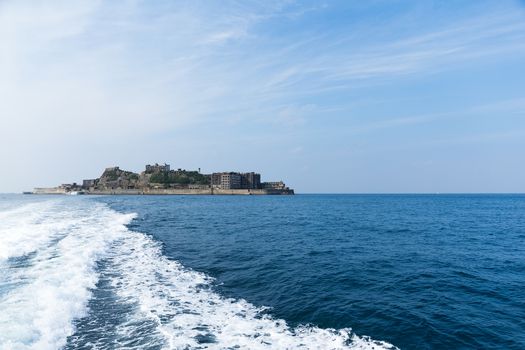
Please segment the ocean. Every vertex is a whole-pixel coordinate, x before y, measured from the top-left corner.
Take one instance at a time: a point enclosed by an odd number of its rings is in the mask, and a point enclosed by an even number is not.
[[[525,195],[307,195],[285,196],[46,196],[0,195],[0,349],[397,349],[525,349]]]

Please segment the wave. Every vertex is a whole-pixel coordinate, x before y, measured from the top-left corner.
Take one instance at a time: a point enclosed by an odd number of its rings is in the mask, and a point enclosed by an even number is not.
[[[5,215],[8,224],[1,223],[0,234],[3,244],[3,273],[0,278],[0,349],[37,349],[82,348],[110,349],[115,346],[130,349],[158,348],[171,349],[394,349],[392,345],[366,337],[359,337],[349,329],[323,329],[308,325],[292,328],[283,320],[270,317],[264,308],[259,308],[242,299],[224,298],[213,290],[213,278],[187,268],[163,255],[160,244],[149,236],[128,230],[126,226],[135,215],[118,213],[104,205],[90,200],[69,199],[35,204],[19,208]],[[121,315],[110,336],[106,334],[90,340],[89,346],[84,336],[75,334],[80,319],[93,323],[95,309],[89,310],[89,302],[101,279],[107,280],[116,304],[127,305],[126,313]],[[109,331],[100,324],[100,330]],[[20,231],[15,227],[18,219]]]
[[[74,333],[73,320],[85,316],[87,310],[86,305],[97,282],[96,261],[107,252],[109,244],[127,231],[124,225],[131,220],[133,216],[114,213],[92,202],[71,204],[66,201],[53,201],[30,204],[3,213],[0,234],[2,249],[0,295],[0,349],[58,349],[64,346],[68,335]]]

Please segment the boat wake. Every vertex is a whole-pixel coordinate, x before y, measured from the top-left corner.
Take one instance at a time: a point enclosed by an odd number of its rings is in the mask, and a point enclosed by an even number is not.
[[[115,348],[140,349],[393,349],[390,344],[353,334],[350,329],[323,329],[308,325],[292,328],[284,320],[274,318],[245,300],[224,298],[213,290],[213,278],[187,268],[163,255],[160,244],[148,235],[128,230],[126,225],[134,218],[134,214],[122,214],[88,198],[61,198],[0,210],[0,322],[0,349],[87,349],[111,349]]]

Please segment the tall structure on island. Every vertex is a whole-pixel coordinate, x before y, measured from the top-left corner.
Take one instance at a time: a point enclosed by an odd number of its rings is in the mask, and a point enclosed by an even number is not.
[[[211,176],[211,186],[215,188],[226,189],[241,189],[241,177],[239,173],[231,172],[223,172],[221,173],[213,173]]]
[[[169,172],[170,170],[170,165],[165,163],[163,164],[165,165],[160,165],[156,163],[153,165],[146,165],[145,168],[146,173],[165,172]]]
[[[258,189],[262,188],[261,181],[261,175],[257,173],[251,172],[247,172],[249,173],[241,173],[241,188],[252,189]]]
[[[216,188],[225,189],[261,189],[262,187],[260,179],[261,179],[261,175],[257,173],[251,172],[246,173],[228,172],[223,172],[219,173],[213,173],[211,176],[211,183],[212,187]]]

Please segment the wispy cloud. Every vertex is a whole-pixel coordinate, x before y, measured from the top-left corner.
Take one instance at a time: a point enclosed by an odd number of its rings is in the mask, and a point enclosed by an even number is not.
[[[489,103],[484,103],[474,107],[469,111],[472,113],[503,113],[520,114],[525,116],[525,97],[521,97],[519,98],[507,99],[500,101]]]
[[[36,7],[27,3],[7,2],[1,6],[1,45],[5,53],[2,57],[3,93],[13,101],[31,98],[33,106],[59,122],[100,118],[118,125],[128,121],[138,123],[156,119],[160,127],[195,121],[212,113],[230,109],[235,102],[241,111],[246,104],[258,109],[267,103],[297,105],[295,99],[329,91],[351,89],[363,83],[371,83],[411,74],[428,74],[445,69],[452,63],[462,63],[484,56],[525,50],[525,25],[519,16],[506,13],[487,16],[451,24],[447,28],[387,42],[370,42],[363,46],[354,44],[355,32],[339,33],[335,38],[311,37],[290,41],[278,39],[266,44],[254,27],[267,20],[292,13],[297,16],[310,11],[322,11],[324,7],[298,8],[283,0],[254,5],[231,2],[230,6],[206,8],[195,5],[172,6],[149,9],[146,16],[143,3],[130,1],[119,6],[89,1],[71,1],[58,6],[42,5]],[[6,111],[15,110],[22,115],[25,108],[18,102]],[[60,104],[45,102],[72,95]],[[368,35],[365,31],[357,37]],[[338,41],[341,47],[333,47]],[[71,115],[83,115],[75,119]]]
[[[444,71],[458,64],[470,63],[482,57],[493,55],[502,55],[525,52],[525,23],[522,16],[517,14],[502,13],[493,15],[483,15],[475,19],[468,19],[461,23],[448,24],[447,28],[391,41],[368,42],[364,47],[343,37],[335,40],[340,46],[334,48],[334,41],[323,39],[315,45],[316,51],[302,57],[296,56],[291,59],[293,66],[283,68],[268,79],[265,87],[269,90],[301,85],[305,91],[317,92],[332,88],[339,89],[343,86],[351,87],[362,83],[375,84],[382,80],[390,81],[396,77],[410,75],[426,75]],[[301,48],[296,48],[294,53],[302,53]],[[367,34],[362,32],[360,38]]]
[[[367,133],[384,129],[410,127],[428,123],[449,124],[462,119],[480,117],[496,119],[500,120],[506,117],[518,115],[525,116],[525,98],[517,98],[489,103],[480,103],[476,105],[441,113],[426,113],[409,116],[397,116],[393,115],[384,117],[377,121],[370,122],[366,122],[356,125],[350,126],[349,130],[349,134],[354,134]],[[516,130],[506,132],[492,133],[486,135],[514,135]],[[469,139],[473,138],[469,136]]]
[[[464,145],[499,145],[504,144],[507,142],[514,142],[524,138],[525,136],[525,129],[521,129],[519,130],[509,130],[486,132],[469,132],[460,136],[438,137],[420,142],[417,147],[420,147],[426,149],[430,149],[434,147],[458,147]],[[413,145],[403,145],[403,149],[412,149],[417,146]]]
[[[219,136],[234,128],[256,125],[272,134],[306,129],[332,115],[356,117],[354,133],[430,122],[443,117],[431,112],[423,117],[400,111],[382,120],[363,120],[348,112],[350,101],[369,98],[359,93],[361,88],[392,84],[403,79],[427,76],[474,63],[486,57],[504,57],[525,55],[525,26],[521,12],[513,13],[510,5],[496,11],[479,11],[471,15],[446,19],[431,27],[420,23],[421,31],[402,31],[394,18],[382,17],[381,26],[356,23],[350,19],[333,23],[324,17],[334,14],[333,3],[312,4],[285,0],[205,2],[195,1],[153,2],[132,0],[115,2],[90,0],[48,2],[4,1],[0,2],[0,157],[3,163],[22,162],[21,158],[66,159],[74,152],[95,154],[106,159],[126,157],[126,148],[132,147],[145,154],[159,149],[155,135],[174,135],[176,130],[196,145],[213,137],[218,145],[229,139]],[[498,106],[478,107],[487,111]],[[170,148],[179,142],[174,136]],[[108,149],[114,150],[115,154],[104,153]],[[16,155],[8,150],[19,149]]]

